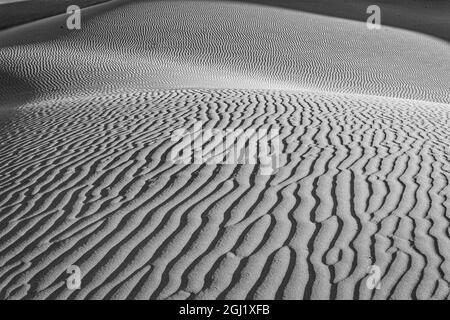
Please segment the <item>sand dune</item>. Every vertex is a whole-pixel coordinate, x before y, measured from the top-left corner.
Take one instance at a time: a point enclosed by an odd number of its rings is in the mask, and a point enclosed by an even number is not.
[[[76,5],[80,7],[87,7],[109,0],[0,0],[0,29],[11,28],[9,27],[16,26],[28,22],[60,14],[66,13],[67,7],[71,5]]]
[[[449,41],[450,39],[450,22],[448,18],[448,14],[450,10],[450,2],[443,0],[379,0],[375,1],[369,0],[360,0],[356,1],[342,0],[279,0],[275,1],[269,0],[234,0],[232,1],[246,2],[269,5],[314,13],[365,22],[368,15],[364,14],[369,6],[374,4],[380,6],[382,24],[420,32],[434,36]]]
[[[217,299],[448,299],[450,295],[450,81],[450,51],[447,43],[409,31],[386,27],[379,32],[366,30],[364,23],[257,5],[221,2],[137,2],[115,1],[86,10],[81,31],[62,30],[63,15],[0,32],[0,195],[0,299]],[[172,133],[177,129],[191,129],[197,121],[216,129],[280,128],[281,136],[280,168],[273,176],[258,175],[259,164],[176,164],[170,159]],[[82,289],[71,292],[65,285],[67,267],[78,264],[83,273]],[[378,265],[383,272],[379,291],[366,287],[369,266]]]
[[[65,16],[45,20],[6,31],[0,35],[0,40],[4,47],[0,55],[1,71],[17,78],[26,79],[30,87],[39,95],[54,93],[55,97],[84,92],[104,92],[109,89],[190,88],[303,89],[379,95],[448,103],[450,99],[448,75],[450,71],[448,43],[416,33],[388,27],[378,31],[368,30],[364,23],[257,5],[221,2],[170,1],[154,2],[141,1],[133,2],[114,1],[85,10],[83,29],[77,32],[60,28],[65,25]]]

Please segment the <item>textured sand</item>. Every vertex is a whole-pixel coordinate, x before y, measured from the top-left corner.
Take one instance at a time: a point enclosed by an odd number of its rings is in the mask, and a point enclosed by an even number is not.
[[[415,31],[428,34],[445,40],[450,41],[450,21],[448,18],[450,10],[450,2],[445,0],[358,0],[354,1],[350,0],[279,0],[275,1],[271,0],[232,0],[234,1],[270,5],[336,17],[365,22],[370,14],[366,14],[367,8],[371,5],[379,5],[381,12],[381,24]]]
[[[0,0],[0,29],[3,29],[44,18],[60,14],[66,13],[67,8],[71,5],[76,5],[82,8],[94,5],[98,3],[107,1],[109,0]]]
[[[0,32],[0,298],[87,298],[184,299],[189,298],[378,299],[395,298],[448,299],[450,295],[450,95],[450,53],[448,43],[412,32],[386,27],[377,32],[367,30],[363,23],[268,7],[233,3],[155,2],[113,2],[85,10],[82,30],[70,32],[61,28],[65,17],[56,17]],[[258,176],[258,165],[175,164],[168,158],[173,145],[169,138],[176,128],[190,129],[196,121],[203,121],[205,128],[280,128],[282,141],[281,167],[273,176]],[[70,291],[65,287],[66,269],[73,264],[80,266],[83,275],[82,290]],[[382,269],[381,289],[370,291],[366,286],[367,270],[374,263]]]

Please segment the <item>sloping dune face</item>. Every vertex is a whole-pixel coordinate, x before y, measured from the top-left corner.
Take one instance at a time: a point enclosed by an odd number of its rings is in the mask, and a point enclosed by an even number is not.
[[[60,26],[65,26],[65,20],[57,20],[39,26],[6,33],[0,39],[7,46],[0,53],[1,71],[19,78],[26,78],[37,92],[65,94],[71,92],[125,88],[177,88],[182,87],[284,89],[319,89],[329,91],[371,94],[449,103],[449,91],[450,55],[447,43],[430,37],[385,26],[377,31],[367,29],[364,23],[262,6],[222,2],[170,1],[134,1],[129,3],[120,1],[114,6],[110,3],[107,10],[91,18],[88,14],[81,31],[60,31]],[[29,34],[23,42],[24,33]]]
[[[82,30],[68,32],[59,28],[65,21],[57,17],[0,33],[0,117],[0,299],[125,299],[396,299],[449,299],[450,293],[450,151],[449,44],[430,37],[386,27],[378,31],[368,31],[365,24],[262,6],[220,2],[116,2],[85,11]],[[173,160],[174,134],[178,129],[193,132],[199,122],[204,130],[278,130],[280,142],[278,167],[271,175],[260,175],[261,163],[178,162]],[[79,290],[70,290],[66,283],[68,267],[79,266],[83,280]],[[379,289],[373,288],[373,267],[380,271]],[[212,141],[204,138],[199,146],[203,151],[211,147]]]

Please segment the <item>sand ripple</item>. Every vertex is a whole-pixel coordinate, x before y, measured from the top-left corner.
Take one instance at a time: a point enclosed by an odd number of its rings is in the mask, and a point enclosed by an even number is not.
[[[450,241],[449,234],[449,181],[450,177],[449,134],[450,109],[447,105],[372,97],[294,92],[227,90],[172,90],[96,96],[68,101],[50,101],[19,110],[22,114],[3,127],[0,166],[2,197],[0,204],[0,297],[5,298],[303,298],[446,298],[449,294]],[[171,147],[170,134],[178,128],[191,128],[195,121],[203,121],[205,128],[282,128],[282,168],[273,176],[257,175],[259,165],[175,164],[169,159]],[[82,289],[73,293],[65,287],[66,267],[73,264],[80,266],[84,275]],[[366,287],[367,268],[374,263],[384,271],[381,289],[371,292]]]
[[[57,17],[0,32],[0,298],[117,299],[121,298],[150,299],[381,299],[394,298],[448,299],[450,295],[450,62],[450,50],[446,42],[415,33],[387,27],[378,32],[368,31],[363,23],[255,5],[219,2],[143,1],[116,1],[85,11],[82,31],[61,30],[65,17]],[[281,166],[273,176],[258,175],[259,164],[178,164],[169,159],[173,144],[170,138],[175,129],[191,129],[198,120],[208,129],[281,129]],[[73,292],[66,288],[67,267],[78,264],[83,274],[82,289]],[[370,265],[378,265],[382,272],[381,290],[368,290],[366,282]]]

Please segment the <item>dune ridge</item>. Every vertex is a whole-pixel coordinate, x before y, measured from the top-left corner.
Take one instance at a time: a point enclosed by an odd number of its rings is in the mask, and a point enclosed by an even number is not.
[[[450,299],[450,105],[449,88],[450,52],[446,43],[423,35],[388,27],[381,34],[369,33],[361,23],[260,6],[221,2],[137,2],[115,1],[91,10],[82,30],[73,33],[59,29],[63,16],[0,32],[0,114],[0,299]],[[273,176],[258,176],[259,164],[178,164],[171,161],[172,133],[177,129],[190,129],[200,120],[206,128],[224,129],[279,128],[281,133],[281,166]],[[83,277],[81,290],[71,291],[65,285],[69,265],[80,266]],[[366,285],[368,270],[374,264],[382,270],[381,289],[371,291]],[[37,25],[48,29],[30,43],[24,31]]]

